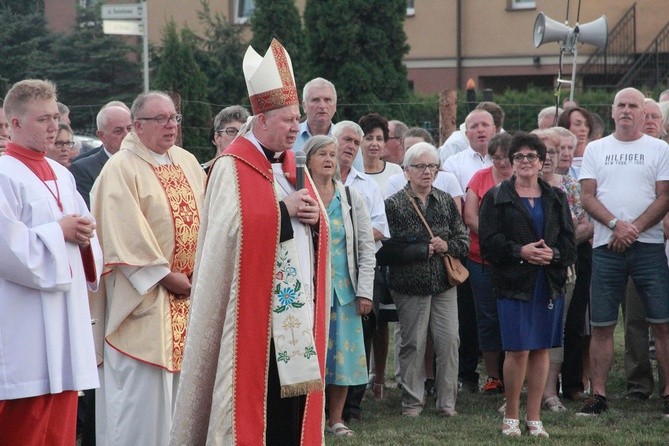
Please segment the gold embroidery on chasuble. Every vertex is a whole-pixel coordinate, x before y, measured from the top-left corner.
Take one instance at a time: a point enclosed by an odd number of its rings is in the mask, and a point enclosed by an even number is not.
[[[200,219],[194,194],[186,176],[180,166],[170,165],[153,166],[154,171],[165,193],[169,203],[174,225],[174,250],[171,268],[172,272],[180,272],[190,277],[193,271]],[[169,291],[169,300],[172,325],[173,364],[174,370],[180,370],[182,364],[190,299],[180,299]]]

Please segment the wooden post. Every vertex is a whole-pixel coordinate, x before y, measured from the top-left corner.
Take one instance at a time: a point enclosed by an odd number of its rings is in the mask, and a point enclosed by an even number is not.
[[[175,109],[178,114],[182,114],[183,113],[181,109],[182,105],[181,96],[178,92],[170,91],[165,92],[171,97],[175,105]],[[175,145],[183,148],[183,131],[182,129],[183,121],[182,124],[178,125],[177,136],[175,143]]]
[[[445,90],[440,93],[439,100],[439,137],[438,146],[441,146],[456,128],[457,104],[457,90]]]

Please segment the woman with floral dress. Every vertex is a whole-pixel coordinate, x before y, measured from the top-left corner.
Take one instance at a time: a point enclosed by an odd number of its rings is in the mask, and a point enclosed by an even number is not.
[[[333,288],[325,382],[328,401],[328,431],[338,436],[350,436],[354,433],[343,424],[342,413],[349,385],[367,384],[368,377],[362,327],[362,317],[366,317],[372,310],[373,283],[375,262],[375,248],[370,217],[363,200],[356,190],[347,188],[338,180],[339,174],[335,139],[329,136],[314,136],[307,141],[303,149],[307,158],[307,167],[329,217],[331,238],[332,284]]]

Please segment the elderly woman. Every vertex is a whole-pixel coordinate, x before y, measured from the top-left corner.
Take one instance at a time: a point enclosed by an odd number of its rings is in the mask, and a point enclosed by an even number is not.
[[[488,153],[494,164],[475,173],[468,185],[465,199],[464,214],[464,220],[470,231],[470,244],[467,267],[470,273],[470,282],[474,298],[479,345],[488,377],[483,389],[484,394],[496,394],[505,392],[501,378],[500,361],[502,350],[496,299],[493,294],[491,281],[489,264],[482,259],[480,251],[478,232],[480,202],[487,191],[512,175],[512,169],[507,154],[512,139],[508,132],[494,135],[490,140],[488,146]]]
[[[492,264],[492,283],[497,302],[503,348],[506,352],[504,366],[506,404],[502,428],[503,436],[519,436],[519,410],[521,389],[527,375],[527,396],[526,425],[532,436],[549,437],[540,420],[542,397],[546,383],[549,365],[548,349],[562,345],[562,321],[564,288],[567,277],[567,267],[573,263],[575,256],[574,229],[565,194],[538,178],[546,156],[546,146],[534,135],[519,132],[512,139],[508,155],[513,166],[514,176],[488,191],[481,202],[479,228],[480,245],[483,258]]]
[[[585,109],[581,107],[576,106],[564,110],[558,120],[557,125],[571,131],[577,137],[577,143],[574,151],[571,165],[573,168],[570,174],[576,178],[580,168],[586,145],[589,143],[593,135],[594,121],[591,114]]]
[[[328,431],[338,436],[350,436],[354,433],[343,424],[342,413],[349,385],[365,384],[368,380],[361,319],[371,313],[376,248],[374,243],[370,218],[363,199],[355,189],[346,187],[339,181],[336,140],[329,136],[314,136],[305,143],[303,149],[307,157],[307,166],[322,202],[328,213],[330,225],[332,250],[332,280],[333,292],[325,379],[327,387],[329,422]]]
[[[52,159],[67,168],[70,164],[70,150],[74,147],[75,143],[73,139],[73,134],[72,130],[68,124],[60,123],[58,126],[58,130],[56,135],[56,139],[53,145],[47,148],[46,155],[47,157]]]
[[[401,343],[399,357],[402,385],[402,409],[405,416],[416,417],[422,412],[425,402],[425,377],[423,361],[428,331],[432,334],[437,361],[435,379],[437,412],[446,416],[456,416],[455,406],[457,393],[458,353],[459,340],[456,289],[450,285],[442,256],[448,254],[458,258],[466,257],[468,249],[468,236],[454,200],[450,195],[434,187],[433,183],[440,161],[436,148],[428,143],[417,143],[405,153],[404,167],[408,182],[405,188],[386,199],[386,210],[391,234],[391,238],[377,255],[377,259],[390,265],[388,285],[397,307],[401,328]],[[421,216],[426,220],[429,230],[423,222]]]
[[[387,197],[387,188],[388,180],[393,174],[402,173],[402,169],[399,165],[382,160],[381,154],[389,137],[388,119],[377,113],[372,113],[362,116],[359,120],[359,124],[363,131],[363,139],[361,143],[361,147],[365,173],[376,182],[383,197]],[[374,396],[378,399],[383,399],[385,392],[385,383],[386,363],[389,338],[388,323],[379,316],[372,339],[374,366],[374,382],[372,388]]]
[[[210,133],[210,139],[216,150],[215,158],[202,165],[207,170],[217,156],[219,156],[230,144],[236,137],[250,115],[246,108],[239,105],[233,105],[223,109],[218,113],[214,119]]]

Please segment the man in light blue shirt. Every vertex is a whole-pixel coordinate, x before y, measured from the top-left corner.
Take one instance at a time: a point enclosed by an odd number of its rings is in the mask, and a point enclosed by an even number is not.
[[[335,86],[329,81],[323,78],[318,77],[307,82],[303,89],[302,102],[302,106],[306,116],[306,120],[300,124],[300,128],[293,147],[294,151],[301,150],[305,143],[311,136],[320,135],[332,135],[332,130],[333,124],[332,119],[335,113],[337,104],[337,96]],[[364,172],[362,158],[359,152],[353,164],[359,170]]]

